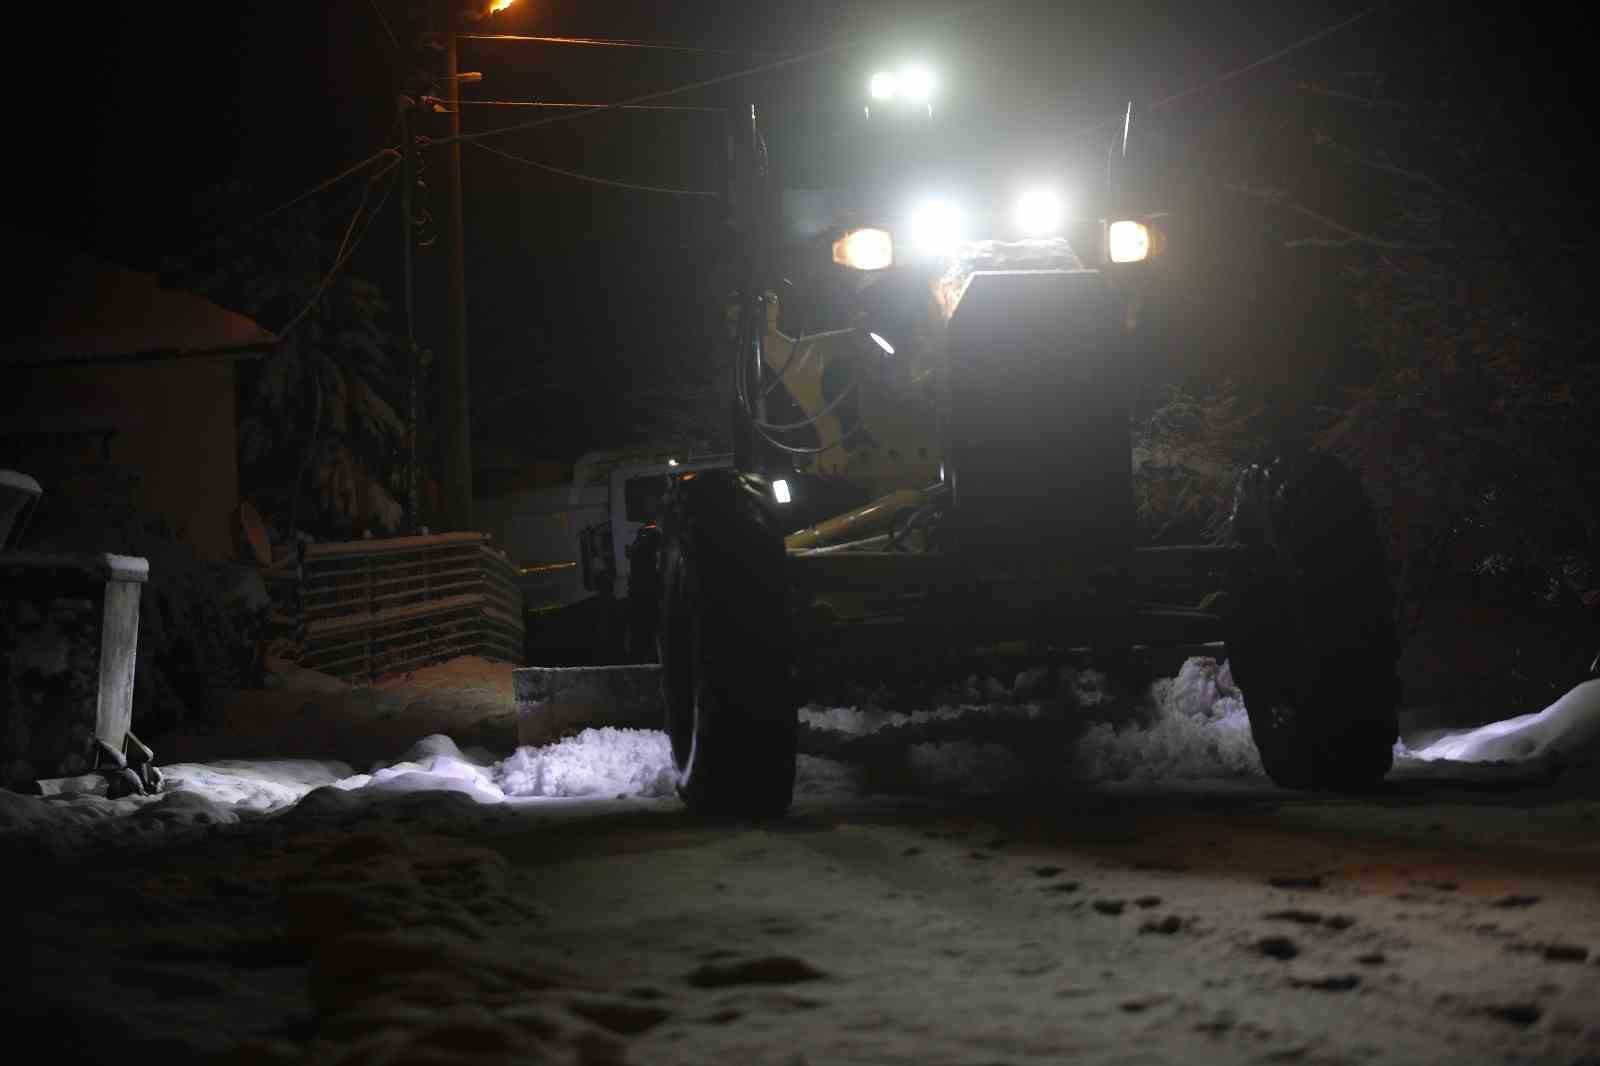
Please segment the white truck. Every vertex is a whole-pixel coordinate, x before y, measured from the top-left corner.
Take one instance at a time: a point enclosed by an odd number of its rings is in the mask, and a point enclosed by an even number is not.
[[[650,658],[652,651],[630,624],[628,584],[631,572],[630,549],[642,529],[654,523],[670,476],[732,466],[732,454],[696,455],[687,449],[658,448],[647,450],[590,452],[574,463],[571,487],[535,489],[477,501],[478,520],[517,564],[525,603],[527,639],[526,654],[529,665],[593,665]]]

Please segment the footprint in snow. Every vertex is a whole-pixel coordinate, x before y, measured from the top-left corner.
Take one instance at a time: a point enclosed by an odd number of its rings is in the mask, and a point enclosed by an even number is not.
[[[1353,974],[1339,974],[1306,979],[1292,978],[1290,982],[1294,987],[1319,991],[1342,992],[1353,990],[1361,985],[1361,977]]]
[[[768,956],[725,963],[707,962],[687,975],[686,981],[697,988],[725,987],[747,984],[788,984],[823,979],[826,975],[802,959],[788,956]]]
[[[1505,1022],[1525,1028],[1538,1022],[1543,1015],[1543,1008],[1533,1004],[1499,1004],[1482,1008],[1481,1013]]]
[[[1281,875],[1268,878],[1267,883],[1270,887],[1285,889],[1301,889],[1314,890],[1324,888],[1324,881],[1322,877],[1317,875]]]
[[[1313,925],[1322,923],[1323,917],[1319,911],[1291,908],[1266,913],[1262,916],[1267,920],[1292,922],[1299,924]]]
[[[671,1012],[663,1008],[622,1001],[595,1000],[571,1000],[567,1006],[570,1011],[606,1029],[623,1036],[636,1036],[656,1027],[671,1017]]]
[[[1092,901],[1092,908],[1101,914],[1110,915],[1119,915],[1125,910],[1125,901],[1118,899],[1103,899]]]
[[[1587,960],[1590,953],[1588,948],[1580,945],[1555,943],[1543,946],[1543,956],[1547,961],[1581,963]]]
[[[1294,959],[1299,953],[1298,945],[1290,938],[1283,936],[1268,936],[1257,941],[1255,946],[1257,951],[1266,957],[1282,960]]]
[[[1540,902],[1543,897],[1536,895],[1511,894],[1502,897],[1493,902],[1492,906],[1499,908],[1520,908],[1532,906]]]

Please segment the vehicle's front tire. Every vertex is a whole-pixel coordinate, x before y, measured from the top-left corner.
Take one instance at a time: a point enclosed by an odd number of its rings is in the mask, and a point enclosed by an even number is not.
[[[761,483],[734,470],[712,470],[676,481],[665,497],[660,554],[661,617],[657,635],[666,717],[681,797],[695,813],[758,818],[780,817],[790,805],[795,778],[797,711],[791,699],[789,623],[783,537],[773,503]]]
[[[1280,786],[1301,789],[1361,789],[1378,783],[1392,766],[1400,688],[1396,670],[1399,648],[1394,629],[1394,600],[1372,511],[1356,475],[1332,456],[1312,454],[1248,469],[1240,479],[1233,510],[1233,539],[1259,551],[1233,582],[1227,649],[1232,675],[1243,696],[1257,749],[1268,776]]]

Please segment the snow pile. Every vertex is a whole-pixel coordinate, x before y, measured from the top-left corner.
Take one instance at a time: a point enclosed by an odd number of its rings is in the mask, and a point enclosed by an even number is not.
[[[1010,791],[1048,781],[1103,782],[1238,779],[1263,777],[1243,701],[1225,662],[1191,657],[1174,678],[1160,680],[1131,702],[1096,671],[1024,671],[1009,689],[994,679],[970,678],[934,708],[897,713],[873,707],[805,707],[799,712],[807,754],[798,766],[798,795],[850,797],[894,785],[928,791],[966,793]],[[0,790],[0,841],[21,840],[54,852],[92,843],[133,843],[296,811],[307,816],[362,807],[397,794],[442,794],[467,807],[574,797],[670,797],[676,784],[669,739],[661,731],[610,728],[590,729],[550,745],[520,748],[503,760],[438,734],[423,738],[395,762],[358,774],[342,762],[285,759],[169,764],[162,794],[114,799],[93,795],[26,796]],[[1600,756],[1600,683],[1599,679],[1581,684],[1545,709],[1395,752],[1402,774],[1435,773],[1468,764],[1564,765]]]
[[[364,791],[391,793],[446,791],[463,793],[483,803],[499,803],[506,797],[497,786],[491,769],[468,757],[449,737],[436,734],[425,738],[414,745],[393,765],[376,768],[370,773],[349,776],[335,783],[335,787],[347,791]]]
[[[1121,726],[1105,722],[1093,724],[1074,742],[1071,757],[1076,778],[1095,781],[1195,779],[1262,776],[1263,772],[1251,734],[1243,700],[1226,662],[1219,664],[1212,658],[1189,658],[1175,678],[1158,680],[1150,687],[1148,720]]]
[[[1161,679],[1133,700],[1118,692],[1105,674],[1095,670],[1063,670],[1052,692],[1049,670],[1041,667],[1021,672],[1009,690],[997,680],[970,678],[952,694],[959,701],[929,710],[891,712],[872,707],[808,707],[801,710],[802,725],[855,739],[886,731],[907,741],[904,770],[918,786],[964,793],[1014,789],[1044,775],[1081,781],[1235,778],[1263,776],[1242,699],[1226,664],[1209,658],[1190,658],[1175,678]]]
[[[1397,752],[1403,756],[1429,762],[1448,760],[1464,762],[1520,762],[1554,759],[1577,761],[1594,758],[1600,750],[1600,678],[1578,685],[1544,710],[1491,723],[1473,730],[1449,734],[1417,750],[1402,748]]]
[[[161,794],[113,799],[86,794],[39,797],[0,790],[0,840],[25,838],[51,851],[73,850],[86,844],[138,841],[157,834],[231,824],[291,812],[310,795],[313,806],[334,814],[364,807],[364,803],[388,795],[455,793],[484,805],[562,797],[659,797],[673,794],[675,779],[667,736],[654,730],[591,729],[543,748],[522,747],[502,762],[480,749],[461,750],[449,736],[432,735],[415,744],[397,762],[357,774],[345,763],[313,760],[221,760],[210,763],[179,763],[164,767],[165,783]]]
[[[278,760],[220,760],[210,763],[181,763],[164,766],[162,771],[166,781],[163,792],[191,792],[206,796],[217,803],[247,811],[265,813],[291,805],[315,788],[331,784],[351,775],[352,769],[344,763],[327,761],[282,759]]]
[[[673,795],[676,778],[668,736],[660,731],[605,727],[600,729],[586,729],[577,735],[543,747],[523,747],[495,768],[497,783],[507,797],[639,796],[658,797]]]
[[[667,737],[658,731],[610,728],[586,729],[575,736],[542,747],[523,747],[499,763],[483,752],[462,753],[448,736],[436,735],[423,739],[396,764],[336,782],[336,787],[347,791],[370,790],[386,792],[457,791],[486,804],[518,799],[593,796],[666,796],[672,794],[675,779]]]
[[[154,796],[131,796],[113,800],[94,795],[28,796],[0,789],[0,845],[20,842],[30,848],[52,854],[64,854],[94,843],[130,845],[184,831],[196,831],[240,821],[237,810],[198,792],[173,791]]]

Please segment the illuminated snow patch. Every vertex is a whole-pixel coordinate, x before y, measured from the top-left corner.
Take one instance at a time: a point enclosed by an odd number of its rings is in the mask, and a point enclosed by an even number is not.
[[[563,797],[606,795],[658,797],[672,795],[676,779],[668,736],[660,731],[605,727],[585,730],[575,736],[541,748],[523,747],[495,768],[499,784],[506,796]]]
[[[1150,716],[1143,721],[1121,725],[1104,722],[1091,725],[1074,743],[1070,756],[1076,778],[1101,781],[1260,777],[1263,773],[1250,730],[1244,704],[1227,665],[1208,658],[1191,658],[1185,662],[1176,678],[1158,680],[1149,688]]]
[[[352,771],[347,764],[331,761],[280,759],[260,760],[220,760],[210,763],[178,763],[161,767],[166,782],[163,791],[184,791],[198,793],[218,803],[251,811],[264,812],[276,810],[295,803],[311,790],[349,777]]]
[[[438,734],[422,740],[398,763],[337,782],[343,790],[391,792],[448,791],[461,792],[482,803],[498,803],[510,799],[598,796],[663,796],[672,794],[675,779],[668,740],[663,733],[647,730],[606,728],[590,729],[547,746],[520,748],[507,759],[487,765],[462,753],[449,738]]]
[[[1042,667],[1022,672],[1009,692],[995,680],[968,679],[957,694],[962,702],[929,710],[890,712],[875,708],[807,707],[800,712],[803,725],[855,737],[887,729],[902,729],[910,742],[904,764],[915,780],[933,788],[963,792],[1012,789],[1024,783],[1031,773],[1020,754],[1001,744],[952,739],[939,743],[917,743],[918,726],[959,721],[1008,720],[1021,723],[1060,721],[1072,728],[1058,740],[1056,753],[1028,750],[1026,759],[1037,767],[1053,758],[1077,781],[1188,780],[1263,776],[1242,699],[1226,663],[1199,657],[1186,660],[1177,677],[1156,681],[1131,711],[1126,700],[1119,702],[1106,675],[1095,670],[1065,671],[1054,700],[1036,700],[1032,696],[1047,687],[1049,671]]]
[[[1399,754],[1428,762],[1447,760],[1463,762],[1520,762],[1556,756],[1593,756],[1600,751],[1600,678],[1580,684],[1540,712],[1505,719],[1472,730],[1449,734],[1418,750],[1401,749]]]

